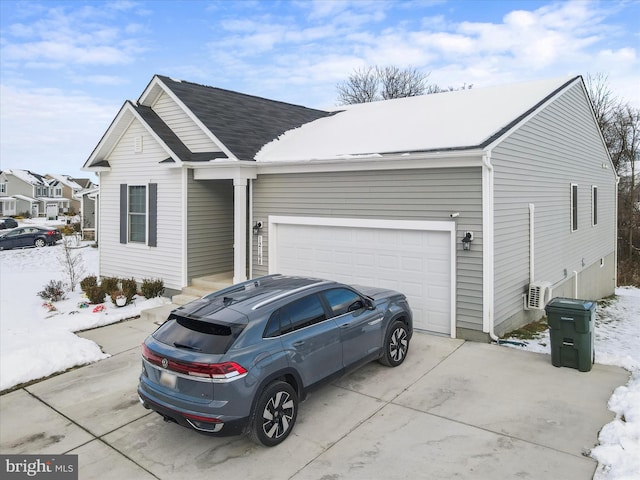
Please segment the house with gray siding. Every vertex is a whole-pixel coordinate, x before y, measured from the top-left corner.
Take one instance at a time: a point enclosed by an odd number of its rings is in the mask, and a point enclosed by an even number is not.
[[[418,329],[456,337],[486,341],[542,316],[545,303],[553,296],[594,299],[613,294],[616,280],[616,175],[601,136],[581,77],[552,79],[347,106],[331,111],[321,111],[156,75],[138,100],[125,103],[83,167],[99,174],[98,240],[100,252],[99,275],[163,279],[168,292],[178,293],[203,277],[219,276],[237,282],[271,273],[297,274],[397,289],[408,295]]]

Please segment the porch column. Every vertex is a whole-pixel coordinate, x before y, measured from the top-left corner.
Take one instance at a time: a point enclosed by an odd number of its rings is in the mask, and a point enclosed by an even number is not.
[[[246,272],[247,262],[246,256],[247,234],[247,179],[243,178],[234,178],[234,271],[233,282],[238,283],[247,280]]]

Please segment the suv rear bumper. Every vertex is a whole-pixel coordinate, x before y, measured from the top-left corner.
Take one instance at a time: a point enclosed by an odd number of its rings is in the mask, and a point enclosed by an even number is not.
[[[174,407],[170,407],[144,393],[138,387],[138,396],[141,403],[145,408],[152,410],[159,414],[167,421],[171,421],[183,426],[207,435],[222,436],[238,435],[244,433],[249,423],[249,418],[236,419],[229,421],[223,421],[215,417],[210,417],[199,414],[180,411]]]

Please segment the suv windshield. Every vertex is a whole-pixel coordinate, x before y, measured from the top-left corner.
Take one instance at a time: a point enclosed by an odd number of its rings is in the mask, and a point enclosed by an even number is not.
[[[232,326],[208,322],[173,316],[152,335],[155,339],[161,342],[175,347],[207,354],[224,354],[238,337],[245,326],[239,325]]]

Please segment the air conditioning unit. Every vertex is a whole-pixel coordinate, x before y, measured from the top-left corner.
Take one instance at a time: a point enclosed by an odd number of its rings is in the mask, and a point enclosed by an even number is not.
[[[552,286],[551,282],[534,282],[529,285],[527,308],[532,309],[543,310],[546,304],[551,300]]]

